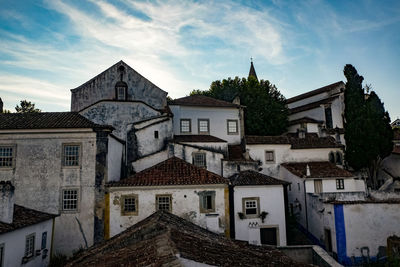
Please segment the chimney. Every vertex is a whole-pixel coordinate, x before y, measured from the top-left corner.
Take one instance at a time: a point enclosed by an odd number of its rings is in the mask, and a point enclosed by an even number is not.
[[[4,223],[10,224],[13,222],[14,200],[14,187],[11,183],[10,181],[0,181],[0,221]]]
[[[240,98],[241,97],[237,96],[233,99],[232,103],[238,105],[240,105]]]
[[[3,102],[0,96],[0,113],[3,113]]]
[[[310,169],[309,165],[307,163],[306,168],[306,176],[309,177],[311,176]]]
[[[243,154],[243,155],[246,160],[250,160],[249,149],[246,149],[244,153]]]

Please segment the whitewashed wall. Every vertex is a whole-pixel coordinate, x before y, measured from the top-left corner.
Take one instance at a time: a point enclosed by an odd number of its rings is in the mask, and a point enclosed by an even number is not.
[[[194,186],[167,186],[161,187],[157,186],[147,187],[132,187],[110,188],[110,237],[115,235],[147,217],[156,211],[156,194],[172,194],[172,213],[189,220],[206,229],[206,213],[200,213],[200,202],[198,193],[202,191],[215,191],[215,212],[211,212],[218,215],[221,228],[220,232],[225,231],[225,205],[229,205],[225,201],[225,190],[227,190],[227,185],[198,185]],[[137,216],[121,216],[121,195],[137,194],[139,207]]]
[[[108,152],[107,156],[108,172],[108,181],[117,181],[120,179],[121,171],[121,166],[122,162],[123,152],[125,146],[120,142],[111,136],[109,136],[108,143]]]
[[[306,123],[307,131],[307,133],[318,133],[319,135],[319,128],[317,123]],[[296,133],[298,129],[300,129],[302,124],[298,123],[290,126],[289,126],[287,131],[291,133]]]
[[[319,101],[326,98],[330,97],[329,93],[328,92],[325,92],[309,97],[293,102],[289,104],[288,105],[288,106],[290,109],[301,106],[311,103]]]
[[[136,172],[139,172],[143,170],[153,166],[159,163],[168,159],[168,150],[164,150],[157,153],[155,153],[149,156],[144,157],[132,163],[133,170]]]
[[[222,139],[226,141],[230,144],[240,144],[243,133],[240,132],[240,116],[238,108],[224,108],[202,107],[197,107],[181,106],[171,105],[170,108],[174,115],[174,124],[173,128],[174,130],[174,134],[179,135],[184,134],[180,132],[180,119],[191,119],[191,133],[184,133],[185,134],[199,134],[198,129],[198,119],[209,119],[210,129],[210,135],[215,136]],[[227,134],[227,119],[232,120],[238,120],[238,134]]]
[[[322,181],[322,192],[325,193],[332,193],[353,192],[365,192],[365,185],[364,181],[360,179],[348,178],[343,178],[344,179],[344,189],[337,189],[336,186],[336,178],[323,178]],[[315,179],[309,178],[311,179],[306,179],[306,192],[309,193],[315,193],[314,182]],[[342,178],[338,178],[338,179],[342,179]]]
[[[281,246],[286,246],[286,230],[283,185],[271,185],[267,186],[234,186],[234,207],[235,229],[235,239],[247,241],[253,238],[257,238],[258,244],[261,244],[260,237],[260,233],[251,238],[249,235],[249,223],[254,222],[258,223],[260,228],[267,227],[277,227],[278,229],[277,233],[278,245]],[[264,224],[260,218],[239,219],[238,212],[244,212],[242,206],[242,198],[259,197],[260,203],[260,213],[263,211],[269,212],[264,221]]]
[[[50,251],[52,239],[52,231],[53,219],[52,219],[33,225],[29,226],[0,235],[0,245],[4,243],[4,261],[2,266],[22,266],[31,267],[48,266],[50,257]],[[35,243],[34,250],[40,250],[41,254],[37,256],[33,256],[26,264],[22,264],[22,259],[25,255],[25,248],[26,236],[35,233]],[[48,248],[47,257],[43,259],[42,256],[43,250],[41,250],[42,234],[43,232],[47,232],[46,249]]]

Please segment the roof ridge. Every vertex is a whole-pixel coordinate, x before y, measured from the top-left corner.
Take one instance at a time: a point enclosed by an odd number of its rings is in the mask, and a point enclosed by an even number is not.
[[[344,84],[343,81],[340,81],[333,83],[310,91],[309,91],[293,97],[287,99],[286,102],[288,104],[292,103],[299,100],[322,93],[326,91],[328,91],[333,87],[342,83]]]

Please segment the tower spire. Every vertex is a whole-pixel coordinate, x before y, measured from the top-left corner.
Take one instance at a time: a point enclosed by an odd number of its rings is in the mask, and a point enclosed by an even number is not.
[[[251,56],[250,60],[251,58],[251,64],[248,77],[252,76],[256,78],[258,80],[255,69],[253,63],[253,59]]]

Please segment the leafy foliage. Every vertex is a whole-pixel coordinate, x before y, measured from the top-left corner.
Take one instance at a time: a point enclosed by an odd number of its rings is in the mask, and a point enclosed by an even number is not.
[[[287,130],[288,122],[288,110],[286,106],[286,100],[276,87],[267,80],[258,81],[255,77],[250,76],[248,79],[244,78],[240,79],[239,77],[225,79],[212,82],[210,89],[206,91],[192,90],[191,95],[199,94],[230,102],[234,100],[235,97],[239,96],[242,105],[246,106],[245,111],[245,128],[246,134],[253,135],[278,135],[283,133]]]
[[[384,106],[375,91],[370,91],[372,87],[369,85],[367,86],[369,94],[366,94],[362,86],[363,77],[358,74],[356,69],[349,64],[344,67],[344,74],[347,80],[345,91],[345,131],[346,149],[345,158],[348,164],[356,170],[366,168],[369,174],[370,184],[373,188],[377,188],[376,174],[380,164],[381,160],[391,153],[393,146],[392,140],[393,138],[393,133],[390,126],[390,118],[388,112],[384,110]]]
[[[19,113],[36,113],[41,112],[41,110],[36,108],[35,109],[35,104],[29,101],[25,100],[21,100],[20,103],[20,107],[18,104],[15,108],[16,112]]]

